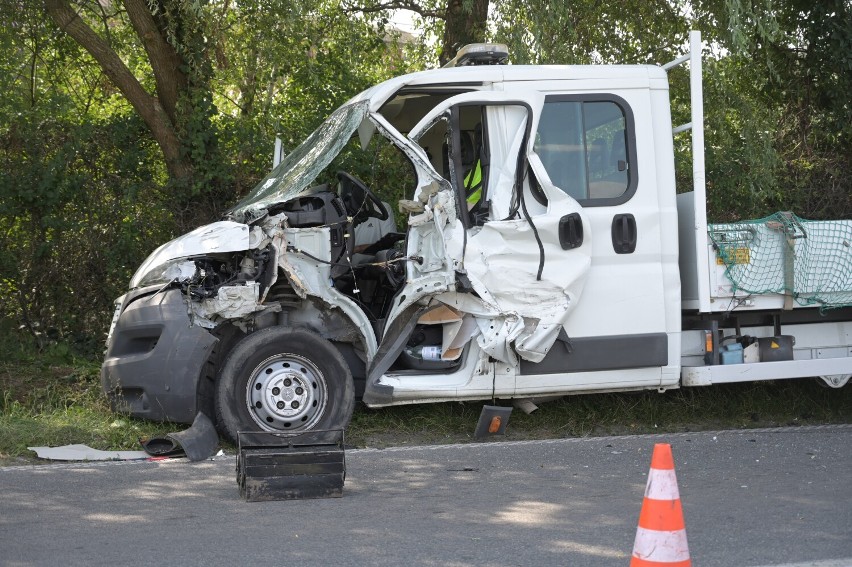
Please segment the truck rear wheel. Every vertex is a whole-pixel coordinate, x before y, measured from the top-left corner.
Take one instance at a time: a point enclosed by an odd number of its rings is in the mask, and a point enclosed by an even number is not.
[[[307,330],[281,327],[271,327],[252,333],[237,343],[226,358],[216,385],[216,414],[220,431],[235,442],[238,432],[251,430],[279,432],[345,428],[351,418],[354,405],[354,388],[351,374],[341,354],[330,342]]]

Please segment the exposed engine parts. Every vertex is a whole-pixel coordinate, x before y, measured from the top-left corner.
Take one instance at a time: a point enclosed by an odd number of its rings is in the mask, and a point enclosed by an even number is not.
[[[419,257],[406,257],[404,235],[395,233],[387,235],[362,253],[355,253],[352,234],[356,223],[365,221],[364,215],[350,215],[341,197],[320,185],[312,195],[270,208],[273,213],[256,221],[253,230],[261,233],[259,244],[264,246],[243,252],[219,253],[194,258],[195,273],[190,277],[174,281],[172,285],[179,287],[190,302],[189,309],[196,323],[211,329],[226,319],[241,327],[254,327],[254,321],[261,312],[279,312],[293,306],[292,300],[282,306],[273,290],[283,286],[291,289],[298,288],[298,282],[287,281],[293,274],[285,276],[279,265],[279,254],[294,254],[329,267],[328,277],[333,287],[361,304],[372,317],[381,318],[394,294],[404,283],[407,261],[423,262]],[[327,259],[320,258],[286,236],[289,229],[327,229]]]
[[[181,289],[189,298],[199,301],[214,297],[218,294],[218,290],[223,287],[243,285],[249,282],[261,280],[272,252],[270,247],[260,250],[251,250],[244,254],[235,254],[223,259],[211,257],[195,259],[196,271],[191,278],[178,282]]]

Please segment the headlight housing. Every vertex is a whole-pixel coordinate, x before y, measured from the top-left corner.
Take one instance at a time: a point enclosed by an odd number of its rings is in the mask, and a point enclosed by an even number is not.
[[[194,261],[185,259],[177,259],[160,264],[143,272],[141,267],[134,275],[130,282],[130,289],[158,285],[164,285],[172,281],[188,279],[194,275],[196,271],[196,266]]]

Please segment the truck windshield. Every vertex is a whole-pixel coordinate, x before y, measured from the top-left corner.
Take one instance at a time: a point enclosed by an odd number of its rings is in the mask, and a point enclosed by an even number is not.
[[[291,152],[246,197],[225,214],[240,222],[247,222],[259,215],[261,210],[273,204],[286,201],[307,192],[317,175],[332,162],[358,128],[368,111],[368,101],[362,100],[339,108],[322,123],[304,142]]]

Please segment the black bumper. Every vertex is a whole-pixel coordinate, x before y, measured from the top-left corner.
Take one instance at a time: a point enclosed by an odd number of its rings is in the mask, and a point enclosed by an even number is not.
[[[192,424],[197,412],[197,394],[200,375],[217,340],[208,330],[197,326],[191,326],[184,297],[179,290],[172,289],[158,293],[154,290],[138,290],[127,295],[122,312],[113,330],[101,371],[101,383],[113,409],[143,418]]]

